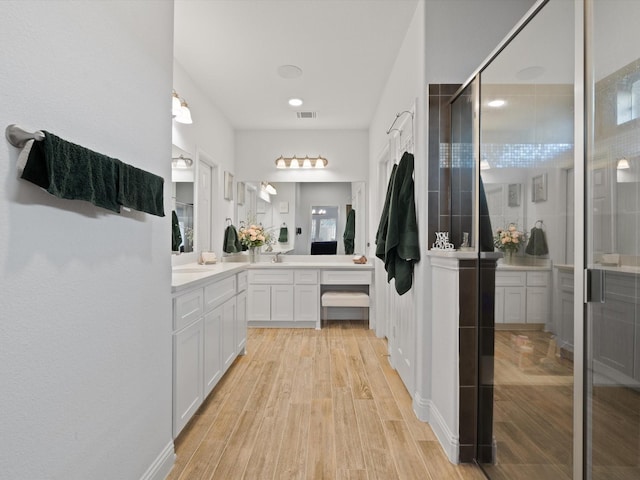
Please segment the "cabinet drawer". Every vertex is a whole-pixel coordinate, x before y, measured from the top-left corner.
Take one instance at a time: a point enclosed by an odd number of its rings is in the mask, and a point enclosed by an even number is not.
[[[548,272],[527,272],[527,285],[532,286],[547,286],[549,283],[549,276]]]
[[[237,275],[237,292],[241,292],[247,289],[248,281],[248,274],[245,270]]]
[[[222,303],[236,294],[236,276],[232,276],[227,278],[210,284],[204,287],[204,295],[205,311],[209,311]]]
[[[371,271],[360,271],[338,270],[334,271],[328,270],[321,273],[321,284],[328,284],[339,285],[344,284],[371,284]]]
[[[296,270],[294,273],[295,284],[317,284],[318,282],[319,272],[316,270]]]
[[[174,299],[174,320],[173,328],[177,331],[188,325],[202,316],[203,312],[203,289],[197,289],[197,290],[184,294]]]
[[[495,286],[526,286],[526,272],[520,271],[496,271]]]
[[[293,270],[286,270],[266,269],[264,270],[250,270],[248,273],[248,279],[250,284],[293,284],[294,277]]]

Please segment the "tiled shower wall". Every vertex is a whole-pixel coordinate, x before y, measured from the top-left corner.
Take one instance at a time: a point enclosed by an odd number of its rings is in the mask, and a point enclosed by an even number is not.
[[[471,150],[472,110],[466,111],[466,102],[461,102],[465,111],[460,117],[469,124],[459,125],[452,129],[450,100],[460,86],[456,84],[431,84],[429,88],[429,139],[428,224],[429,246],[434,242],[436,231],[450,231],[450,240],[458,249],[462,239],[462,232],[471,232],[473,200],[472,194],[473,178],[473,162],[463,159],[469,156],[473,158]],[[472,462],[476,455],[478,406],[478,281],[478,260],[463,260],[459,266],[459,378],[460,382],[459,391],[459,458],[461,462]],[[450,147],[451,143],[463,150],[451,154]],[[452,131],[458,138],[451,138]]]

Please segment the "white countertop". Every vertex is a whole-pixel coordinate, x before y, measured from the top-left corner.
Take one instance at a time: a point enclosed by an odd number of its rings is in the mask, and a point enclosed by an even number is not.
[[[343,270],[374,270],[374,264],[370,258],[366,264],[354,264],[350,256],[322,256],[301,255],[297,256],[282,256],[279,263],[271,263],[270,258],[256,263],[240,262],[221,262],[211,265],[201,265],[193,263],[177,266],[172,269],[172,294],[195,286],[215,280],[249,269],[305,269],[309,268]]]
[[[201,265],[194,263],[177,266],[172,269],[172,293],[196,286],[197,283],[210,281],[216,277],[222,278],[246,269],[247,263],[231,262],[224,262],[211,265]]]
[[[636,274],[640,274],[640,266],[630,265],[613,265],[592,264],[588,268],[595,270],[601,270],[614,272],[619,273]],[[567,270],[574,271],[574,265],[566,264],[557,264],[553,266],[561,270]]]

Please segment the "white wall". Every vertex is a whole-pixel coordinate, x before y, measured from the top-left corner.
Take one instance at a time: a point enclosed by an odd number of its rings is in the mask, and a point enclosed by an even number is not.
[[[249,131],[236,131],[236,169],[239,180],[247,180],[281,182],[340,182],[363,181],[367,179],[368,139],[367,130],[277,130]],[[313,157],[320,155],[328,159],[328,168],[320,170],[299,169],[295,171],[287,169],[276,169],[275,160],[281,155],[287,157],[297,156],[302,158],[306,155]]]
[[[172,142],[181,149],[190,153],[194,161],[201,155],[214,162],[217,167],[217,178],[212,179],[214,194],[211,203],[213,207],[212,217],[213,237],[213,250],[218,257],[222,256],[223,238],[226,218],[232,218],[236,224],[239,219],[235,219],[235,201],[224,200],[224,172],[228,171],[235,175],[234,181],[237,182],[238,177],[235,171],[235,162],[234,131],[230,123],[221,112],[202,91],[195,80],[191,78],[181,65],[174,60],[174,66],[173,87],[179,95],[187,101],[192,114],[193,123],[188,125],[173,121]],[[181,255],[172,257],[174,264],[178,264],[195,261],[196,252],[191,255]],[[236,191],[236,182],[233,189],[235,199]]]
[[[137,212],[114,214],[85,202],[59,199],[16,177],[17,150],[3,140],[0,144],[0,306],[0,377],[3,383],[0,398],[0,477],[15,479],[121,479],[162,478],[173,462],[171,384],[170,216],[162,218]],[[62,137],[169,179],[171,143],[170,97],[172,72],[173,3],[159,0],[143,2],[94,2],[0,1],[0,34],[2,73],[0,77],[0,126],[18,123],[29,129],[46,129]],[[170,204],[170,186],[165,179],[165,210]]]
[[[461,83],[467,80],[536,1],[534,0],[426,0],[425,18],[426,22],[426,74],[428,83]]]

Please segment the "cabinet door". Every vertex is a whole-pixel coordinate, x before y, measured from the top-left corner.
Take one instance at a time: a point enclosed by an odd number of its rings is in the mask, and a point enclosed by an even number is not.
[[[593,330],[593,355],[594,359],[628,376],[633,378],[634,352],[634,305],[626,302],[608,300],[604,303],[592,306]]]
[[[504,313],[503,317],[505,323],[525,323],[525,315],[526,313],[525,308],[526,304],[525,291],[526,291],[524,287],[504,287]]]
[[[547,287],[537,286],[535,287],[527,287],[526,310],[526,323],[546,323],[549,319],[549,296]]]
[[[204,383],[205,397],[208,395],[220,379],[222,375],[222,358],[221,345],[222,323],[223,308],[220,306],[205,315],[204,320]]]
[[[249,285],[248,290],[247,317],[249,321],[269,321],[271,318],[271,287],[268,285]]]
[[[174,415],[173,433],[176,437],[201,404],[203,400],[203,323],[201,318],[173,335],[174,353],[173,403]]]
[[[309,321],[316,322],[319,315],[319,285],[296,285],[294,288],[294,321]]]
[[[222,318],[222,343],[223,369],[225,372],[233,362],[236,356],[235,329],[236,331],[236,298],[229,299],[222,306],[223,311]]]
[[[563,291],[560,295],[560,339],[561,341],[560,346],[573,352],[574,340],[573,342],[574,334],[574,314],[573,310],[574,306],[574,302],[573,293]]]
[[[271,285],[271,321],[294,321],[294,292],[293,285]]]
[[[236,353],[239,355],[244,355],[246,346],[247,332],[247,294],[245,290],[236,296],[236,334],[235,338],[236,346]]]

